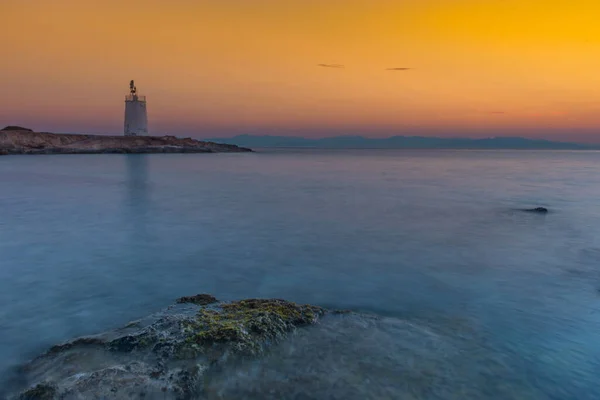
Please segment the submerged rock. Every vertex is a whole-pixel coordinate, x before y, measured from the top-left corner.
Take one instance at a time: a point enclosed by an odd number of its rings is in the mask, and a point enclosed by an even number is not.
[[[57,394],[57,389],[54,385],[46,383],[41,383],[25,391],[19,396],[19,400],[53,400]]]
[[[204,379],[210,371],[218,369],[230,359],[258,356],[271,345],[279,342],[298,327],[313,324],[326,312],[323,308],[309,305],[301,305],[279,299],[254,299],[225,303],[215,303],[216,299],[209,295],[199,295],[179,299],[178,303],[161,312],[131,323],[120,329],[93,336],[78,338],[52,348],[23,367],[19,379],[23,382],[11,399],[69,399],[90,398],[113,399],[159,398],[164,399],[188,399],[203,398]]]

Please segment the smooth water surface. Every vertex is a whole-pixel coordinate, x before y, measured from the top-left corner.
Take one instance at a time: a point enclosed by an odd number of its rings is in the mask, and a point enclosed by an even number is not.
[[[179,296],[205,292],[224,300],[252,297],[274,297],[326,306],[366,311],[423,326],[445,336],[449,343],[468,333],[477,337],[477,349],[459,354],[452,380],[468,377],[465,386],[478,384],[475,375],[504,388],[502,394],[490,389],[485,395],[490,398],[600,399],[600,312],[600,152],[505,151],[267,150],[251,154],[5,156],[0,158],[0,374],[51,345],[73,337],[111,329],[166,306]],[[515,209],[546,205],[552,211],[546,215],[528,214]],[[343,362],[354,363],[351,340],[337,350],[337,356],[347,351]],[[485,368],[486,359],[502,366],[502,375]],[[387,334],[387,349],[395,348],[392,342],[402,333]],[[402,345],[403,358],[411,350]]]

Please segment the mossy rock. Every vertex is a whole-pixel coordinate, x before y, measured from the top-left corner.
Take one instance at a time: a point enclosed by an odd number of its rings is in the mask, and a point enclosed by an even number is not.
[[[280,342],[298,327],[316,323],[325,312],[323,308],[275,299],[253,299],[224,303],[207,294],[180,298],[177,303],[195,303],[182,306],[172,306],[119,329],[91,336],[77,338],[53,347],[24,367],[22,380],[15,382],[16,393],[10,398],[14,400],[57,400],[64,397],[91,398],[139,398],[144,394],[163,391],[167,398],[200,398],[200,391],[210,377],[231,363],[264,354],[272,345]]]
[[[313,324],[324,312],[324,308],[308,305],[300,305],[282,300],[274,299],[250,299],[224,304],[217,308],[211,309],[203,308],[199,310],[196,320],[185,327],[189,333],[187,343],[191,345],[207,345],[230,344],[236,350],[253,354],[260,352],[263,346],[271,342],[276,342],[298,326]]]

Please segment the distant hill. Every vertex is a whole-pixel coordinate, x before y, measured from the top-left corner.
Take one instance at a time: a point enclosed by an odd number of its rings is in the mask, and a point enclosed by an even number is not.
[[[317,139],[311,139],[300,137],[239,135],[231,138],[212,138],[207,140],[219,143],[232,144],[245,147],[274,147],[348,149],[358,149],[362,148],[377,149],[502,149],[532,149],[581,150],[600,149],[600,144],[599,146],[516,137],[498,137],[481,139],[428,137],[416,136],[396,136],[379,139],[367,138],[360,136],[342,136]]]

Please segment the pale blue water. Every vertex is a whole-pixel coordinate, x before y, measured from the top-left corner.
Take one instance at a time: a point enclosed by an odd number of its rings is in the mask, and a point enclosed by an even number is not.
[[[207,291],[224,300],[248,297],[274,297],[340,308],[351,308],[399,318],[445,333],[449,342],[468,331],[477,336],[477,355],[465,350],[457,369],[465,377],[486,376],[485,382],[507,387],[501,397],[493,389],[485,393],[488,398],[511,398],[600,399],[600,219],[600,152],[476,151],[349,151],[279,150],[245,154],[9,156],[0,159],[0,374],[53,344],[80,335],[107,330],[160,309],[178,297]],[[502,375],[469,362],[475,357],[502,365]],[[513,210],[541,205],[551,208],[549,215],[533,215]],[[518,392],[528,387],[533,395]]]

